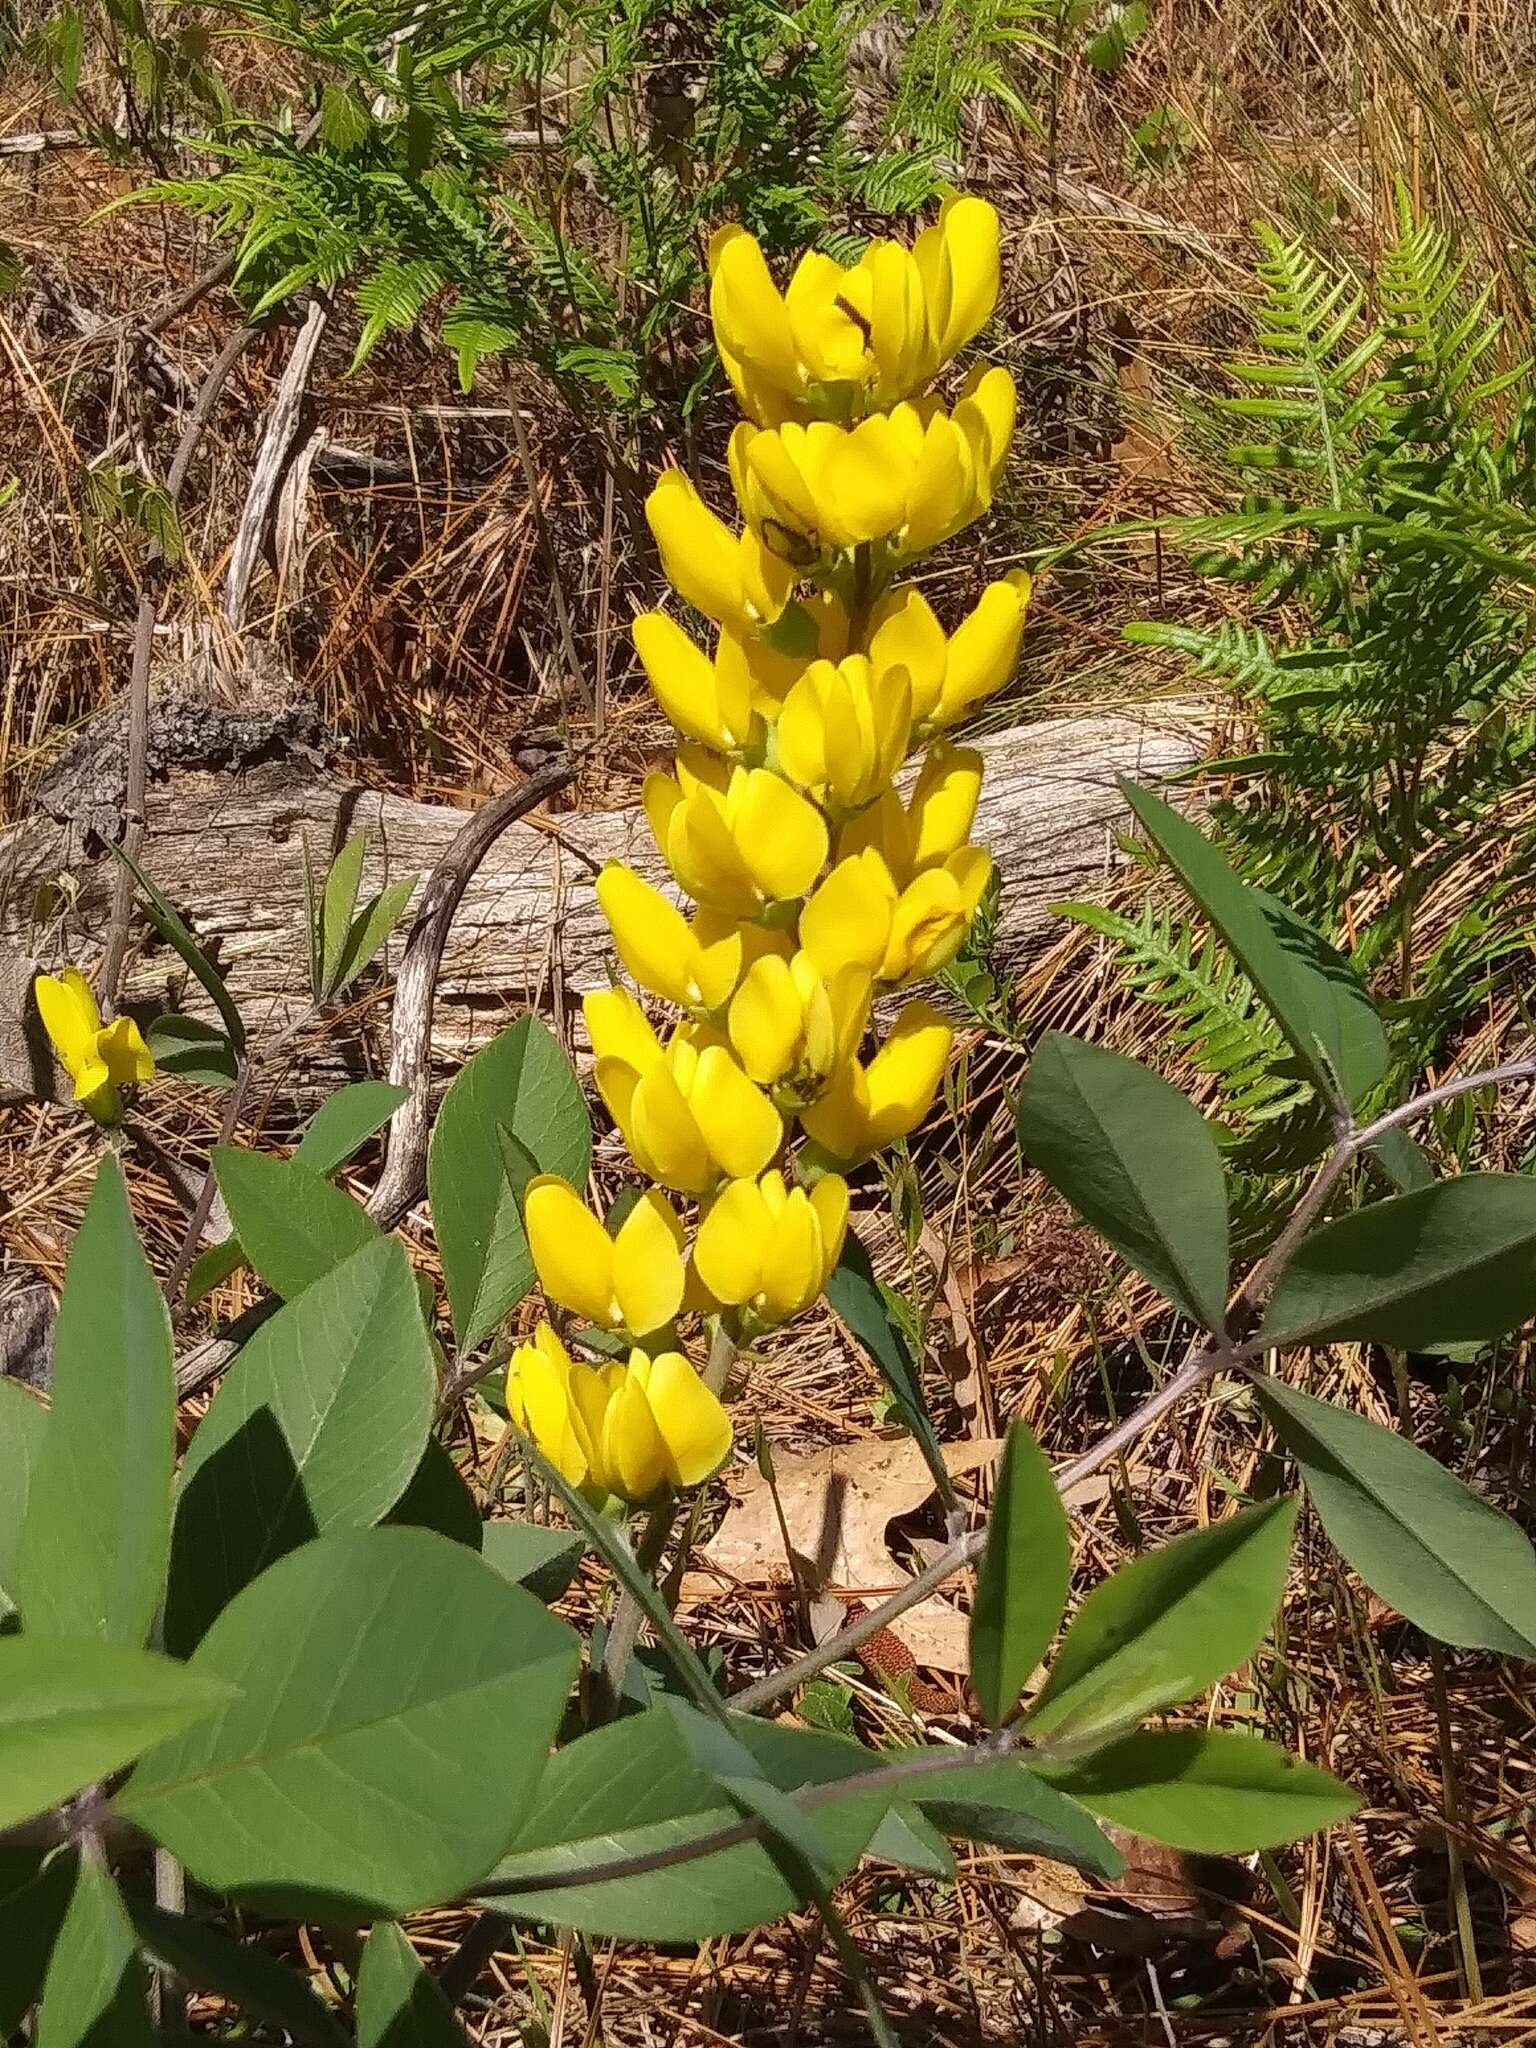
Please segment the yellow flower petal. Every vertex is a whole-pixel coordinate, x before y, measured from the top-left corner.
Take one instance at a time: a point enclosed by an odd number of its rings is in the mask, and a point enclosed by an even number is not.
[[[763,1267],[762,1298],[758,1306],[765,1321],[779,1322],[801,1311],[820,1293],[822,1281],[820,1224],[805,1190],[793,1189],[776,1219]]]
[[[661,612],[638,615],[631,628],[634,644],[657,702],[672,724],[688,737],[710,748],[727,749],[743,743],[746,735],[728,731],[722,718],[714,664],[674,620]]]
[[[114,1084],[127,1085],[150,1080],[155,1072],[155,1064],[136,1021],[131,1016],[121,1015],[97,1034],[97,1052]]]
[[[621,1328],[624,1318],[614,1291],[614,1246],[606,1231],[570,1184],[558,1176],[537,1176],[529,1183],[524,1200],[524,1215],[529,1247],[544,1295],[602,1327]]]
[[[850,1202],[847,1184],[840,1176],[829,1174],[820,1179],[811,1190],[809,1198],[820,1228],[822,1264],[820,1287],[824,1287],[828,1277],[840,1258],[848,1228]]]
[[[948,359],[972,339],[992,314],[998,296],[1000,277],[1000,225],[995,208],[975,197],[955,196],[945,202],[939,221],[942,256],[949,282],[943,329],[937,338],[942,359]]]
[[[952,959],[963,941],[970,915],[955,877],[942,867],[918,875],[901,894],[893,912],[890,936],[880,974],[882,980],[899,982],[931,974]]]
[[[583,999],[583,1011],[594,1053],[599,1058],[618,1058],[642,1074],[662,1059],[662,1050],[654,1030],[637,1001],[623,988],[611,988],[588,993]]]
[[[973,750],[937,745],[930,750],[913,790],[909,810],[909,863],[914,872],[942,861],[964,845],[973,824],[982,780],[982,758]]]
[[[732,822],[733,836],[766,900],[789,900],[801,896],[810,887],[827,859],[829,844],[826,824],[817,808],[776,775],[761,769],[748,772]]]
[[[686,918],[663,895],[622,863],[611,861],[604,866],[596,886],[596,894],[624,966],[643,987],[685,1008],[700,1002],[698,983],[690,973],[693,950]]]
[[[609,1401],[603,1419],[599,1465],[607,1487],[635,1504],[653,1497],[668,1476],[668,1463],[665,1447],[641,1380],[632,1369]]]
[[[791,335],[787,310],[756,239],[736,224],[719,229],[710,241],[709,262],[711,281],[710,308],[719,343],[758,373],[791,394],[799,390],[802,380],[799,361]]]
[[[751,1300],[760,1290],[770,1222],[762,1196],[754,1179],[735,1179],[722,1188],[698,1226],[693,1259],[700,1278],[717,1301],[735,1306]]]
[[[75,1079],[89,1062],[98,1064],[95,1041],[101,1023],[93,993],[76,970],[67,968],[59,978],[39,973],[33,984],[34,998],[45,1030],[66,1071]]]
[[[670,1322],[679,1310],[684,1292],[683,1227],[673,1208],[659,1192],[649,1189],[633,1206],[613,1239],[613,1288],[627,1329],[636,1336],[644,1336]]]
[[[701,1194],[709,1190],[721,1174],[688,1098],[684,1095],[669,1066],[664,1064],[639,1080],[628,1103],[628,1125],[620,1124],[637,1165],[653,1180],[684,1193]]]
[[[940,702],[945,680],[947,645],[943,629],[927,601],[914,586],[905,585],[877,608],[875,628],[870,643],[870,658],[876,673],[891,666],[904,666],[910,679],[913,721],[920,724],[930,717]]]
[[[665,1451],[667,1474],[674,1486],[693,1486],[703,1483],[723,1464],[731,1449],[732,1431],[728,1413],[685,1357],[669,1351],[652,1360],[644,1393]]]
[[[927,1002],[915,1001],[905,1005],[890,1034],[867,1067],[865,1075],[875,1146],[883,1146],[913,1131],[925,1119],[940,1085],[955,1035],[950,1023]]]
[[[951,724],[1006,683],[1016,665],[1029,593],[1028,578],[1021,583],[1006,579],[992,584],[950,639],[939,708],[941,723]]]
[[[779,955],[765,955],[749,968],[731,1002],[728,1019],[729,1040],[750,1079],[765,1086],[775,1083],[793,1068],[799,1053],[804,1017],[802,1002],[788,963]]]
[[[875,973],[885,960],[897,894],[886,866],[877,853],[864,852],[840,861],[808,900],[801,915],[799,929],[800,943],[824,977],[834,975],[843,965],[856,964]]]
[[[711,1044],[699,1056],[695,1079],[689,1094],[689,1107],[713,1159],[725,1177],[754,1178],[769,1163],[782,1141],[783,1127],[779,1111],[745,1074],[725,1048]]]

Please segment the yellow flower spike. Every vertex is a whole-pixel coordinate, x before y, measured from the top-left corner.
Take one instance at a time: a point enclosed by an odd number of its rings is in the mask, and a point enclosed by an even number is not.
[[[577,1376],[591,1371],[573,1363],[557,1335],[547,1323],[539,1324],[532,1339],[516,1347],[507,1365],[506,1404],[512,1422],[534,1440],[540,1451],[571,1485],[584,1488],[590,1479],[593,1462],[593,1442],[576,1393]]]
[[[711,618],[747,634],[778,618],[788,600],[796,576],[786,563],[764,547],[761,537],[751,531],[735,535],[705,504],[682,470],[665,470],[647,498],[646,513],[668,579],[683,598]]]
[[[788,959],[769,954],[751,965],[732,1000],[727,1025],[731,1044],[747,1076],[764,1087],[789,1082],[799,1087],[814,1086],[856,1051],[867,1023],[871,993],[870,971],[857,964],[847,964],[825,979],[808,953],[801,952]]]
[[[156,1065],[134,1019],[125,1015],[104,1026],[92,986],[76,968],[66,966],[58,977],[39,974],[33,984],[34,999],[46,1033],[73,1085],[75,1098],[100,1123],[116,1122],[123,1112],[119,1088],[153,1078]]]
[[[700,764],[684,751],[678,756],[676,777],[654,774],[646,778],[642,799],[660,851],[680,883],[700,903],[733,918],[753,919],[774,902],[796,900],[810,887],[826,861],[829,845],[826,823],[817,808],[781,778],[767,770],[736,768],[706,780]]]
[[[654,612],[637,616],[632,628],[633,641],[656,699],[673,725],[689,739],[723,754],[748,750],[760,731],[752,708],[750,676],[734,663],[722,666],[708,657],[679,625],[664,613]]]
[[[778,722],[778,759],[781,770],[823,807],[849,813],[871,803],[887,785],[907,754],[912,724],[912,693],[907,669],[895,666],[876,671],[866,655],[849,655],[836,665],[826,661],[813,662],[787,695]]]
[[[523,1203],[529,1245],[542,1291],[551,1299],[605,1329],[625,1329],[639,1337],[670,1323],[682,1304],[685,1282],[683,1225],[663,1195],[649,1189],[634,1205],[612,1237],[568,1182],[557,1176],[540,1175],[530,1181]]]
[[[835,1175],[825,1176],[809,1194],[803,1188],[788,1189],[781,1173],[772,1170],[759,1180],[735,1180],[722,1190],[701,1223],[693,1257],[700,1278],[719,1302],[748,1309],[765,1327],[804,1311],[821,1293],[841,1253],[848,1220],[847,1184]]]
[[[866,1067],[854,1059],[839,1069],[826,1093],[801,1116],[806,1134],[831,1157],[850,1167],[913,1131],[927,1115],[941,1082],[953,1042],[953,1028],[931,1005],[917,1000],[904,1006],[889,1036]]]
[[[1000,283],[1000,225],[996,210],[983,200],[957,195],[944,202],[938,224],[919,236],[912,254],[921,278],[937,364],[947,360],[975,336],[994,310]]]
[[[608,862],[599,877],[595,890],[622,962],[641,986],[686,1010],[708,1012],[720,1008],[738,983],[747,955],[742,933],[733,924],[700,913],[691,924],[667,898],[622,863]]]
[[[661,1061],[642,1072],[617,1056],[599,1057],[594,1073],[598,1088],[638,1168],[652,1180],[686,1194],[707,1195],[724,1178],[749,1177],[762,1171],[783,1142],[783,1121],[777,1108],[743,1071],[718,1036],[686,1029],[674,1034]]]

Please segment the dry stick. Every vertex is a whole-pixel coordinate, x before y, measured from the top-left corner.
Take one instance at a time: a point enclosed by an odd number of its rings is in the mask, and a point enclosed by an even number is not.
[[[309,374],[329,317],[328,305],[319,296],[311,300],[267,417],[232,549],[225,584],[224,611],[230,626],[238,632],[243,624],[248,597],[268,519],[295,432]]]
[[[549,573],[551,591],[562,648],[570,675],[587,709],[594,709],[595,699],[577,650],[554,538],[544,511],[539,479],[534,464],[520,405],[515,403],[510,410],[515,442],[528,496],[529,509]]]
[[[137,861],[145,826],[150,670],[158,605],[156,574],[164,559],[161,544],[152,541],[146,554],[144,584],[139,597],[135,624],[129,692],[129,723],[122,845],[131,860]],[[239,357],[261,329],[249,323],[232,333],[215,359],[201,387],[178,444],[166,479],[165,492],[173,509],[178,505],[191,463],[211,419],[215,405]],[[125,961],[133,906],[134,878],[126,862],[118,864],[100,982],[100,998],[107,1015],[115,1009]]]
[[[1345,1126],[1272,1248],[1248,1275],[1233,1298],[1232,1309],[1259,1307],[1317,1217],[1347,1166],[1391,1131],[1412,1123],[1443,1103],[1485,1087],[1536,1078],[1536,1058],[1508,1063],[1451,1080],[1408,1100],[1364,1127]],[[754,1713],[855,1650],[981,1555],[987,1538],[985,1525],[956,1538],[934,1562],[889,1598],[778,1673],[771,1674],[732,1695],[728,1704],[737,1711]],[[1085,1452],[1054,1472],[1057,1490],[1062,1496],[1141,1436],[1160,1417],[1208,1378],[1234,1365],[1244,1365],[1265,1349],[1260,1339],[1234,1345],[1227,1336],[1217,1336],[1191,1354],[1167,1382]]]

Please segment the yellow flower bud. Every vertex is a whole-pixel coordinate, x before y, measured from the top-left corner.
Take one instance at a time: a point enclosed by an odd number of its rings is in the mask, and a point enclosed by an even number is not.
[[[732,917],[752,919],[775,902],[799,899],[811,885],[828,857],[827,825],[816,807],[778,776],[765,769],[730,768],[710,756],[684,748],[677,757],[677,775],[651,774],[643,787],[643,803],[658,846],[678,881],[698,902]]]
[[[600,1327],[644,1336],[670,1323],[682,1305],[685,1285],[684,1228],[669,1201],[653,1189],[636,1202],[612,1237],[569,1183],[558,1176],[540,1175],[530,1181],[523,1201],[529,1248],[545,1296]]]
[[[850,962],[825,979],[808,953],[799,952],[790,959],[767,954],[749,968],[730,1004],[727,1025],[730,1041],[746,1073],[754,1082],[770,1087],[785,1084],[796,1092],[814,1091],[833,1069],[854,1055],[867,1025],[872,979],[866,967]]]
[[[919,736],[951,726],[1007,682],[1015,667],[1031,586],[1027,574],[1018,571],[988,587],[975,608],[948,639],[926,600],[910,585],[892,593],[876,607],[869,656],[876,671],[898,665],[907,669],[911,684],[914,730]]]
[[[890,1034],[866,1067],[853,1059],[835,1073],[827,1090],[801,1117],[806,1134],[832,1158],[851,1166],[914,1130],[931,1108],[949,1057],[954,1035],[952,1027],[930,1004],[915,1000],[904,1007]]]
[[[507,1411],[569,1483],[598,1499],[611,1493],[634,1504],[650,1500],[661,1488],[699,1485],[722,1465],[731,1447],[731,1428],[725,1409],[682,1355],[671,1351],[652,1358],[634,1350],[627,1365],[615,1362],[599,1367],[572,1360],[549,1325],[541,1324],[531,1341],[518,1347],[508,1365]]]
[[[676,1031],[664,1052],[642,1066],[618,1053],[600,1054],[595,1069],[596,1084],[638,1168],[652,1180],[686,1194],[709,1193],[723,1178],[753,1177],[765,1168],[783,1141],[783,1121],[770,1099],[747,1077],[719,1036],[694,1026]]]
[[[743,408],[759,424],[854,417],[907,398],[924,387],[944,361],[973,337],[989,315],[997,297],[999,227],[995,211],[983,200],[958,197],[945,203],[938,222],[910,250],[892,240],[873,240],[855,263],[844,266],[820,251],[803,256],[781,296],[757,242],[737,225],[718,230],[710,247],[711,313],[717,346]]]
[[[689,479],[678,469],[665,470],[647,499],[647,518],[669,581],[684,599],[711,618],[747,634],[780,616],[796,578],[779,554],[768,550],[757,532],[733,533],[703,502]]]
[[[850,813],[868,804],[887,786],[907,754],[911,730],[911,689],[906,669],[898,666],[876,671],[867,656],[853,654],[837,663],[814,661],[786,696],[778,721],[778,759],[780,770],[824,808]]]
[[[637,616],[632,629],[635,647],[657,700],[670,721],[684,736],[720,753],[738,753],[750,749],[762,731],[752,707],[751,677],[744,663],[711,661],[682,628],[664,613],[654,612]]]
[[[847,1184],[834,1174],[823,1178],[809,1193],[798,1187],[789,1191],[780,1172],[770,1171],[759,1180],[736,1180],[723,1188],[701,1223],[693,1257],[698,1276],[718,1302],[747,1309],[766,1327],[803,1311],[820,1295],[841,1253],[849,1209]]]
[[[735,923],[701,910],[690,923],[668,899],[622,863],[608,862],[599,877],[595,890],[622,962],[641,986],[686,1010],[703,1013],[717,1010],[728,998],[759,944],[755,931],[745,935]]]
[[[75,1098],[100,1123],[114,1123],[123,1112],[119,1088],[152,1078],[156,1066],[136,1022],[125,1014],[104,1026],[91,984],[73,967],[64,967],[59,978],[39,973],[32,988],[42,1024],[74,1087]]]

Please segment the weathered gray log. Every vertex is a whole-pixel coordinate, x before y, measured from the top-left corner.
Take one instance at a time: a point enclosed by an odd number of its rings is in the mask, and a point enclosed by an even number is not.
[[[464,820],[463,811],[354,787],[302,757],[169,771],[150,788],[143,864],[225,968],[256,1048],[282,1031],[306,1010],[305,845],[321,865],[349,831],[363,827],[369,843],[364,889],[432,868]],[[450,937],[434,1028],[435,1059],[456,1064],[529,1003],[567,1012],[606,977],[611,945],[591,885],[604,860],[622,857],[656,882],[664,879],[643,815],[632,810],[562,814],[510,827],[469,885]],[[1116,782],[1122,776],[1155,781],[1199,758],[1209,731],[1209,710],[1187,704],[1158,704],[1140,711],[1048,719],[983,738],[987,772],[975,837],[993,850],[1004,882],[999,936],[1006,956],[1017,959],[1049,935],[1053,902],[1098,891],[1114,860],[1113,834],[1127,816]],[[0,961],[9,957],[8,993],[26,985],[27,962],[49,966],[65,956],[91,965],[105,922],[114,863],[88,853],[82,826],[40,814],[0,835]],[[129,971],[127,999],[207,1010],[171,950],[145,938]],[[380,1071],[387,1055],[387,1005],[364,995],[352,1028],[306,1050],[321,1081],[357,1056],[356,1033],[374,1044]],[[13,1011],[0,1019],[0,1098],[35,1093],[38,1048]]]

